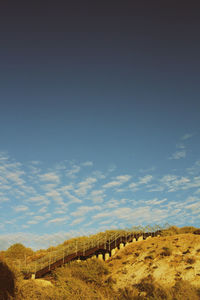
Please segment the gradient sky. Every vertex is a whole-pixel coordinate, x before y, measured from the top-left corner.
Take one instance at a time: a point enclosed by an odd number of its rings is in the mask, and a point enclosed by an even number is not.
[[[70,236],[89,234],[112,228],[123,228],[138,225],[171,223],[179,226],[190,225],[200,227],[200,79],[199,3],[179,4],[169,1],[125,1],[121,4],[112,5],[102,2],[73,1],[74,5],[19,2],[13,4],[0,4],[0,191],[0,249],[5,249],[12,243],[19,241],[36,249],[59,243]]]

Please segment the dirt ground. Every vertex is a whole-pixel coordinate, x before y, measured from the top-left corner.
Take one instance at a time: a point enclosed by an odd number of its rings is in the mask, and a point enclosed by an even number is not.
[[[200,288],[200,236],[192,234],[181,234],[172,236],[150,238],[150,239],[138,242],[133,242],[117,252],[108,262],[109,267],[112,274],[112,278],[116,281],[115,286],[116,289],[139,283],[141,280],[151,274],[157,282],[163,286],[170,287],[174,285],[178,279],[188,280],[193,285]]]

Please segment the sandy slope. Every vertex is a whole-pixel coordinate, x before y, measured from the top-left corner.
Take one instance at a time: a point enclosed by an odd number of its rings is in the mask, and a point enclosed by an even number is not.
[[[133,285],[139,283],[141,279],[145,278],[149,275],[153,275],[154,279],[164,286],[168,287],[173,286],[178,279],[188,280],[193,285],[200,287],[200,236],[192,234],[181,234],[177,235],[164,237],[156,237],[143,241],[132,243],[120,250],[112,257],[108,263],[110,270],[112,273],[112,278],[116,280],[115,288],[117,289]]]

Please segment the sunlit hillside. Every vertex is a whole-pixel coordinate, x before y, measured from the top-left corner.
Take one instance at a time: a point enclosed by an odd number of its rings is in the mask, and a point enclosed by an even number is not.
[[[173,226],[161,231],[159,236],[153,236],[141,241],[136,241],[129,243],[124,247],[120,249],[111,257],[106,261],[92,258],[82,261],[73,261],[53,270],[42,278],[25,280],[23,273],[19,271],[18,265],[12,262],[17,259],[20,260],[25,254],[27,261],[33,261],[40,256],[55,250],[55,248],[34,252],[20,244],[12,245],[7,251],[1,252],[1,283],[0,287],[1,295],[1,299],[15,299],[19,300],[38,299],[62,299],[100,299],[104,300],[125,299],[175,299],[179,300],[184,299],[200,299],[200,240],[199,229],[191,227],[180,228]],[[73,239],[63,243],[68,244],[73,242]],[[98,235],[109,235],[110,231]],[[57,250],[64,244],[56,246]],[[85,237],[81,237],[80,240],[88,239]],[[97,235],[93,236],[94,240]]]

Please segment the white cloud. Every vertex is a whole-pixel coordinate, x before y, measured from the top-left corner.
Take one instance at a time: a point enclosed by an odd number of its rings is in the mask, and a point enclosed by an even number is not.
[[[77,195],[81,196],[85,196],[87,194],[88,190],[89,190],[93,187],[94,183],[98,180],[97,179],[92,177],[89,177],[87,178],[83,181],[79,183],[78,184],[77,186],[79,187],[75,190],[74,191]]]
[[[8,154],[4,152],[0,152],[0,161],[3,162],[8,160],[9,158]]]
[[[118,181],[112,181],[108,183],[103,185],[103,188],[111,188],[122,185],[122,182]]]
[[[200,160],[197,160],[192,167],[186,169],[187,171],[190,175],[198,175],[200,172]]]
[[[108,208],[114,208],[119,206],[120,204],[120,200],[112,199],[108,201],[107,201],[105,205],[107,209]]]
[[[186,172],[179,173],[180,170],[173,170],[173,174],[168,174],[159,178],[155,173],[153,177],[150,172],[139,172],[136,179],[132,176],[127,174],[115,176],[107,171],[103,173],[89,168],[82,168],[92,166],[91,162],[86,162],[80,163],[80,167],[71,163],[71,175],[67,177],[67,170],[63,167],[61,163],[53,168],[46,169],[40,165],[41,169],[33,173],[30,164],[22,166],[21,164],[9,159],[0,160],[0,211],[7,211],[7,204],[2,201],[10,201],[11,213],[14,214],[14,223],[6,223],[4,219],[4,230],[16,230],[16,228],[30,228],[30,230],[38,230],[39,225],[45,223],[42,230],[45,230],[45,226],[57,224],[61,226],[66,223],[72,226],[80,224],[79,229],[83,231],[86,227],[93,232],[99,228],[99,224],[110,224],[118,228],[120,225],[129,226],[128,224],[142,224],[148,222],[159,222],[165,220],[180,222],[191,223],[192,217],[196,215],[199,209],[197,203],[200,202],[198,197],[193,198],[200,195],[200,159]],[[146,199],[145,193],[150,191],[155,192],[162,191],[162,196],[157,197],[157,193],[150,200]],[[180,193],[173,193],[174,202],[166,199],[163,193],[180,191]],[[177,150],[185,150],[180,145]],[[190,191],[191,197],[185,200]],[[141,193],[133,193],[139,189]],[[112,194],[113,190],[108,188],[114,188],[114,195]],[[78,174],[81,168],[82,172]],[[167,194],[171,197],[173,194]]]
[[[22,185],[26,182],[21,178],[21,174],[22,175],[26,174],[22,171],[16,171],[18,170],[11,172],[7,172],[6,177],[6,178],[14,183],[14,184],[18,185]]]
[[[45,194],[47,198],[48,197],[49,198],[50,197],[55,201],[59,203],[63,201],[63,199],[60,194],[57,190],[52,190],[50,191]]]
[[[104,190],[93,190],[90,194],[88,198],[94,203],[101,203],[103,202],[105,197]]]
[[[85,220],[85,218],[81,217],[83,218],[80,218],[73,220],[71,224],[70,225],[70,226],[74,226],[78,224],[79,224]]]
[[[66,208],[65,210],[62,206],[62,209],[56,209],[54,212],[55,215],[64,214],[66,214]]]
[[[78,203],[82,203],[82,200],[81,200],[75,196],[71,194],[68,190],[64,190],[66,191],[63,191],[64,196],[62,197],[66,196],[67,196],[67,197],[70,201],[66,203],[67,205],[72,204]]]
[[[73,190],[73,185],[71,184],[69,185],[65,185],[59,188],[59,191],[63,192],[63,193],[67,191],[68,193],[69,190]]]
[[[19,206],[13,207],[14,211],[15,209],[15,212],[19,213],[17,212],[23,212],[28,210],[28,207],[23,205],[21,205]]]
[[[130,175],[119,175],[121,176],[116,176],[116,180],[118,180],[123,183],[128,181],[132,178],[131,177]]]
[[[196,190],[195,193],[196,194],[200,194],[200,188]]]
[[[115,164],[111,164],[108,169],[109,174],[110,173],[116,170],[117,166]]]
[[[82,166],[88,167],[93,166],[93,162],[91,161],[87,161],[83,163],[82,162]]]
[[[60,242],[69,237],[69,235],[65,233],[59,233],[52,235],[47,235],[49,234],[43,235],[39,235],[30,233],[26,233],[18,232],[20,233],[16,233],[0,235],[0,249],[6,250],[9,246],[15,243],[21,243],[27,246],[28,247],[33,247],[34,250],[42,248],[46,248],[50,246],[51,245],[56,245],[55,240]]]
[[[136,190],[139,184],[134,182],[132,182],[129,186],[130,189],[132,189]]]
[[[67,216],[60,218],[55,218],[48,221],[47,224],[58,224],[56,223],[60,224],[58,223],[64,223],[62,224],[66,223],[66,221],[70,218]]]
[[[90,212],[94,210],[101,210],[101,207],[99,206],[80,206],[76,211],[71,213],[71,215],[77,217],[77,216],[81,216],[85,215]]]
[[[186,140],[194,136],[194,134],[186,134],[180,138],[182,139],[180,140]]]
[[[81,169],[80,166],[76,165],[73,165],[72,169],[67,171],[66,174],[67,176],[73,179],[74,178],[76,178],[76,174],[80,172]]]
[[[41,187],[44,191],[48,191],[53,190],[57,188],[57,183],[49,183],[45,184],[42,184]]]
[[[164,191],[164,187],[163,186],[154,184],[155,185],[151,185],[150,190],[149,188],[148,192],[160,192]]]
[[[168,184],[168,183],[177,179],[177,176],[175,175],[168,174],[170,175],[166,175],[162,177],[160,181],[166,184]]]
[[[122,185],[123,184],[131,179],[131,176],[129,175],[120,175],[122,176],[118,176],[114,178],[116,179],[103,185],[103,188],[111,188]]]
[[[45,206],[39,209],[39,213],[45,213],[47,211],[47,207]]]
[[[181,149],[185,149],[185,145],[181,143],[180,143],[176,145],[176,148]]]
[[[182,151],[175,151],[177,152],[173,153],[171,157],[169,157],[169,159],[173,159],[177,160],[183,158],[187,157],[186,156],[186,151],[184,150],[180,150]]]
[[[45,197],[40,195],[36,195],[36,196],[31,197],[26,201],[33,203],[35,203],[37,205],[41,205],[45,204],[47,205],[51,202]]]
[[[94,171],[93,173],[92,171],[92,176],[98,179],[105,179],[106,177],[106,175],[99,171]]]
[[[46,182],[53,182],[53,184],[58,184],[60,183],[60,179],[58,175],[54,172],[50,172],[48,173],[44,173],[46,174],[39,175],[40,180]]]
[[[147,175],[143,177],[140,177],[139,180],[139,184],[146,184],[150,182],[151,180],[152,182],[153,176],[151,175]]]
[[[93,216],[92,219],[97,222],[97,220],[106,219],[112,220],[113,225],[116,221],[118,225],[119,224],[121,220],[128,223],[133,224],[133,220],[134,220],[134,224],[142,224],[146,223],[149,224],[153,222],[158,223],[164,222],[168,221],[171,211],[170,211],[164,207],[162,209],[150,206],[142,206],[140,207],[131,208],[129,207],[120,207],[116,209],[107,210],[103,212],[101,212]],[[164,203],[164,199],[162,199],[163,201]]]
[[[0,192],[0,203],[5,202],[11,201],[10,200],[8,197],[4,196],[4,194]]]
[[[32,225],[38,224],[40,222],[36,220],[29,220],[27,223],[27,224]]]
[[[179,177],[175,175],[164,175],[160,180],[160,181],[164,186],[168,188],[168,192],[174,192],[180,190],[185,190],[193,188],[197,188],[200,187],[200,176],[197,176],[192,178],[184,177],[185,176]]]
[[[158,198],[154,198],[154,199],[146,201],[146,204],[151,205],[160,205],[162,203],[167,201],[169,199],[165,198],[164,198],[160,200]]]
[[[36,216],[33,217],[34,220],[40,222],[38,221],[42,221],[49,217],[49,215],[47,214],[44,216],[40,216],[42,215]]]
[[[151,181],[152,181],[153,177],[152,175],[146,175],[142,177],[139,177],[139,181],[137,182],[131,182],[133,183],[129,184],[129,188],[134,191],[137,191],[138,190],[140,185],[145,185]]]

